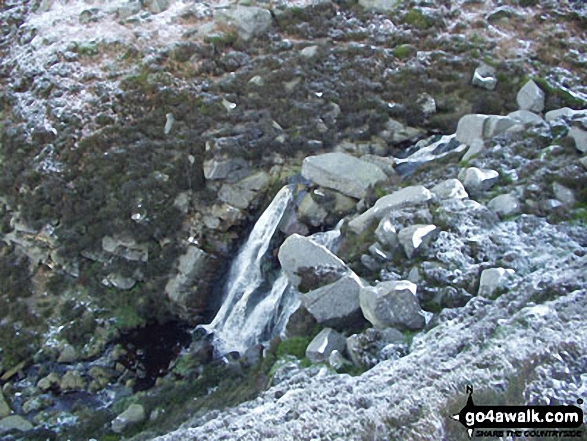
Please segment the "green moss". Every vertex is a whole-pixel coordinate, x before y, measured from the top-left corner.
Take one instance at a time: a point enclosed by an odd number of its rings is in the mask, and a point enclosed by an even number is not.
[[[587,103],[580,99],[573,96],[569,91],[559,88],[551,87],[549,83],[545,79],[533,77],[532,79],[546,94],[548,99],[549,96],[557,98],[561,102],[561,106],[567,106],[576,109],[580,109],[584,107]]]
[[[433,22],[427,17],[418,9],[412,9],[404,16],[404,22],[418,29],[423,30],[427,29],[433,26]]]
[[[414,48],[413,46],[408,44],[404,44],[395,48],[393,51],[394,56],[398,58],[399,59],[404,60],[411,57],[412,56],[414,52]]]
[[[291,355],[296,357],[299,359],[303,359],[305,356],[305,351],[311,340],[310,338],[306,337],[292,337],[281,342],[277,349],[277,357],[282,358],[287,355]]]

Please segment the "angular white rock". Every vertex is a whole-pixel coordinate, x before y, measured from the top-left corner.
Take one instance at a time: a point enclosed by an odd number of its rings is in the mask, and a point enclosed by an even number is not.
[[[493,186],[497,181],[499,177],[499,173],[497,171],[488,169],[480,169],[475,167],[471,167],[466,169],[461,170],[458,175],[458,179],[462,182],[467,191],[472,192],[472,193],[487,190]]]
[[[545,95],[543,91],[539,88],[532,79],[525,84],[519,92],[517,96],[517,101],[518,105],[521,110],[529,110],[538,113],[544,110],[545,100]]]
[[[318,271],[323,268],[338,271],[342,273],[348,271],[346,264],[324,246],[318,244],[311,239],[297,234],[293,234],[286,239],[279,249],[278,256],[281,266],[287,275],[288,279],[292,286],[297,287],[302,280],[298,272],[303,268],[313,268]]]
[[[398,239],[408,258],[412,258],[417,252],[428,245],[437,232],[438,228],[434,225],[429,225],[417,224],[406,227],[399,231],[398,235]]]
[[[315,363],[328,361],[330,356],[333,351],[343,352],[346,347],[346,338],[336,331],[330,328],[325,328],[316,336],[308,346],[306,350],[306,355],[311,361]]]

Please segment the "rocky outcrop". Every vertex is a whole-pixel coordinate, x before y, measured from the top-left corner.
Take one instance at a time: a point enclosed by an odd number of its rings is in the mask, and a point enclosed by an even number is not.
[[[178,259],[177,274],[169,279],[165,287],[165,292],[169,298],[185,314],[200,310],[203,305],[204,294],[207,290],[211,276],[210,272],[214,270],[214,259],[196,246],[189,246],[184,254]]]
[[[335,152],[316,156],[312,156],[305,158],[302,166],[302,176],[321,186],[339,191],[343,194],[359,199],[364,197],[367,193],[368,189],[372,187],[377,183],[386,181],[387,177],[383,171],[375,165],[358,159],[352,156],[342,153]]]
[[[144,244],[138,244],[131,236],[125,235],[117,235],[115,236],[105,236],[102,240],[102,249],[106,252],[123,258],[130,261],[134,261],[147,262],[149,257],[148,245]]]

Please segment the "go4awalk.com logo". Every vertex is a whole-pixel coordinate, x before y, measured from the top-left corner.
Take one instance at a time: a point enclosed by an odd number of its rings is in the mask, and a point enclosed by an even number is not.
[[[575,405],[563,406],[479,406],[474,404],[472,396],[473,388],[467,385],[468,401],[458,414],[453,415],[453,419],[458,421],[467,429],[470,439],[473,435],[477,436],[500,437],[506,436],[517,437],[534,437],[545,438],[549,437],[566,438],[581,437],[583,432],[580,428],[583,424],[583,410]],[[582,399],[578,399],[578,404],[583,404]]]

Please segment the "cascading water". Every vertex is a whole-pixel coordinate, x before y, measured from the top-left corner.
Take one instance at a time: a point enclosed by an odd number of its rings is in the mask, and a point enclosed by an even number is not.
[[[201,326],[208,332],[212,333],[216,352],[222,354],[233,351],[243,352],[252,345],[269,340],[273,336],[282,333],[289,317],[299,304],[297,292],[288,285],[287,277],[281,273],[272,286],[268,286],[269,275],[263,269],[263,262],[266,258],[271,240],[274,235],[285,212],[293,198],[293,189],[287,186],[281,189],[256,223],[249,237],[231,266],[222,305],[213,321],[208,325]]]

